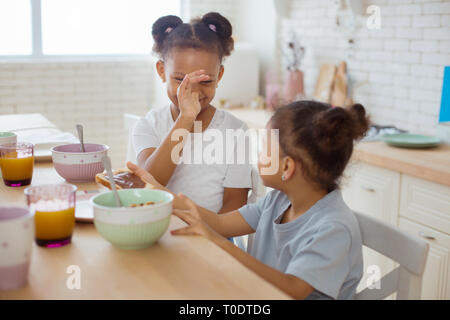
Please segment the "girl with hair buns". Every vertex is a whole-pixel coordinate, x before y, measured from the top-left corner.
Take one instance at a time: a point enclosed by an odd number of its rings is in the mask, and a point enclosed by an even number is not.
[[[139,165],[153,175],[157,181],[174,193],[183,192],[201,206],[216,213],[232,211],[246,204],[248,192],[251,187],[251,166],[248,159],[243,163],[231,163],[224,161],[212,164],[181,162],[174,161],[172,153],[181,143],[182,149],[176,151],[180,154],[193,154],[195,141],[190,145],[176,137],[178,130],[183,129],[191,133],[195,130],[205,132],[211,129],[219,130],[224,138],[226,129],[238,129],[247,130],[246,125],[226,111],[216,109],[210,104],[214,97],[217,88],[224,73],[223,59],[231,54],[234,44],[231,25],[227,19],[218,13],[211,12],[186,24],[177,16],[165,16],[160,18],[153,24],[152,31],[154,42],[153,50],[159,57],[156,67],[157,73],[166,86],[170,105],[162,108],[153,109],[137,123],[133,131],[133,142]],[[214,141],[202,141],[202,151],[211,146]]]
[[[347,109],[313,101],[299,101],[278,109],[267,125],[267,129],[278,129],[278,141],[270,141],[269,134],[262,154],[270,160],[258,164],[264,185],[275,189],[257,202],[222,215],[216,215],[198,206],[183,195],[175,196],[174,214],[187,223],[187,227],[171,231],[175,235],[201,235],[218,245],[247,267],[272,284],[296,299],[353,299],[363,273],[362,241],[358,223],[353,213],[344,202],[339,187],[339,180],[352,154],[354,142],[363,137],[369,126],[364,107],[358,103]],[[256,233],[249,253],[242,251],[224,238],[239,236]],[[143,169],[128,162],[128,167],[145,181],[155,183],[154,178]],[[272,166],[275,161],[279,164],[277,173],[263,176],[263,168]],[[278,148],[272,148],[270,144],[277,144]]]

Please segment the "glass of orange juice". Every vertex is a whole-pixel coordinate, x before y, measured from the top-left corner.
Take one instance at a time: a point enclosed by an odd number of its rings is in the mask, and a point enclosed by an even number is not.
[[[0,167],[2,171],[2,174],[5,185],[13,187],[19,187],[31,184],[34,162],[34,145],[26,142],[20,142],[16,143],[0,144]]]
[[[28,205],[34,214],[35,224],[35,238],[37,245],[47,247],[61,247],[70,244],[75,223],[75,211],[76,193],[77,187],[74,185],[65,183],[56,185],[40,185],[27,187],[24,192],[27,198]]]

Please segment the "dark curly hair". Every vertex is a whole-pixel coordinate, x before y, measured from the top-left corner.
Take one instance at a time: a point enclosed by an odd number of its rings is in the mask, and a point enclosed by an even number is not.
[[[279,129],[279,138],[280,148],[283,153],[291,157],[300,163],[306,178],[330,192],[339,186],[339,180],[352,154],[354,141],[362,138],[368,130],[370,122],[364,108],[361,104],[355,104],[348,108],[332,107],[328,104],[314,101],[298,101],[279,108],[271,118],[270,122],[272,129]]]
[[[234,48],[234,41],[232,37],[232,27],[229,21],[219,13],[214,12],[206,13],[203,17],[194,19],[189,23],[184,23],[179,17],[172,15],[164,16],[158,19],[152,26],[152,34],[154,41],[153,51],[160,56],[163,60],[172,48],[189,48],[202,49],[217,52],[221,62],[224,57],[229,56]]]

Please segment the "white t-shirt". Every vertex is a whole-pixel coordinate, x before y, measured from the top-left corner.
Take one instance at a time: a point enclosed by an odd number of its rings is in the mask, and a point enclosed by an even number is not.
[[[227,142],[227,129],[236,129],[248,130],[246,124],[229,113],[223,110],[216,109],[215,113],[207,129],[203,132],[203,136],[214,133],[209,139],[201,138],[190,132],[189,136],[190,142],[183,147],[183,159],[191,159],[191,163],[182,162],[178,164],[166,187],[176,194],[181,192],[190,198],[197,204],[214,212],[218,212],[222,208],[224,188],[252,188],[250,158],[246,157],[244,163],[236,161],[230,164],[231,161],[216,161],[210,164],[205,164],[205,155],[199,162],[194,149],[203,150],[201,154],[209,154],[216,155],[216,153],[210,153],[211,149],[221,150],[225,158],[230,146],[229,138]],[[137,156],[142,151],[148,148],[157,148],[167,136],[174,124],[170,109],[168,106],[161,108],[151,109],[145,116],[139,120],[133,130],[132,141]],[[234,151],[234,155],[238,154],[236,148],[238,148],[236,144],[237,139],[234,139],[232,147]],[[221,141],[214,139],[218,134],[225,138]],[[246,153],[249,154],[246,144]]]

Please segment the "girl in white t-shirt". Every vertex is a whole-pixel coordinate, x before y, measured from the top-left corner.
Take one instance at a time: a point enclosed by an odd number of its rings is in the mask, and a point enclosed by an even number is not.
[[[161,183],[174,193],[184,193],[199,205],[216,213],[230,212],[246,204],[248,192],[251,187],[251,167],[248,155],[245,162],[225,161],[229,141],[220,141],[194,138],[197,133],[215,133],[209,136],[225,138],[227,129],[248,130],[244,123],[225,111],[214,108],[210,103],[214,98],[216,88],[224,73],[222,60],[233,51],[232,27],[228,20],[217,13],[209,13],[186,24],[177,16],[165,16],[160,18],[153,24],[152,33],[154,40],[153,51],[161,57],[156,66],[159,76],[167,85],[167,93],[171,102],[170,106],[152,110],[138,122],[133,131],[133,142],[139,165],[143,167]],[[223,161],[205,162],[203,151],[222,148]],[[183,162],[177,162],[179,156]]]

